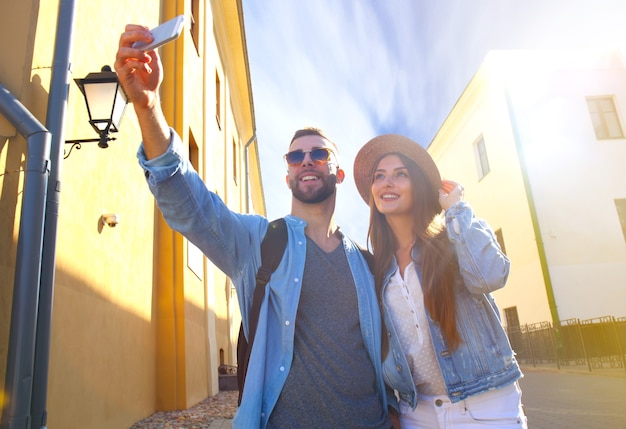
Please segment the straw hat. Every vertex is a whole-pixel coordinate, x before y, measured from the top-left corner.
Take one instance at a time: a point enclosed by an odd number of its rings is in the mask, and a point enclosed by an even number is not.
[[[441,179],[439,171],[433,160],[426,150],[420,145],[412,140],[404,136],[396,134],[385,134],[373,138],[362,147],[355,158],[354,167],[354,177],[358,191],[365,202],[369,204],[370,193],[373,173],[378,163],[383,156],[394,153],[401,154],[413,160],[424,173],[436,193],[441,187]]]

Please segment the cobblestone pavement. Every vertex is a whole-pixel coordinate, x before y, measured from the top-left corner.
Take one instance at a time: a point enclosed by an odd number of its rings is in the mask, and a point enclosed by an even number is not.
[[[238,392],[225,391],[204,400],[198,404],[186,410],[167,412],[157,412],[146,418],[134,424],[130,429],[230,429],[232,419],[237,408],[237,398]]]

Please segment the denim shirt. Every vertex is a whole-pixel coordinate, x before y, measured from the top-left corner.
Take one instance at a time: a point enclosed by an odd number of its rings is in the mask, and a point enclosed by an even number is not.
[[[426,309],[434,349],[451,402],[458,402],[468,397],[515,382],[522,375],[501,322],[499,312],[491,292],[504,287],[509,273],[510,261],[502,252],[490,227],[482,220],[475,217],[469,205],[464,202],[459,202],[446,211],[447,234],[457,256],[461,275],[456,279],[456,307],[457,326],[462,340],[456,351],[449,350],[438,324],[434,322]],[[417,391],[405,356],[389,313],[389,303],[383,299],[384,318],[389,339],[389,351],[383,363],[384,380],[392,392],[387,396],[390,402],[403,400],[415,409],[417,402]],[[383,295],[391,276],[398,268],[395,259],[384,280]],[[413,249],[413,260],[416,255],[419,249]],[[420,279],[421,274],[416,264]]]
[[[144,168],[150,189],[169,226],[182,234],[195,245],[222,271],[231,279],[237,290],[245,334],[248,335],[248,316],[256,283],[256,273],[261,264],[260,245],[269,224],[267,218],[257,215],[236,213],[229,210],[220,198],[209,190],[185,157],[179,136],[172,130],[172,142],[167,152],[159,157],[148,161],[141,146],[138,152],[139,163]],[[295,323],[306,256],[305,221],[289,214],[286,218],[288,241],[283,258],[267,286],[260,311],[255,340],[251,354],[242,401],[233,421],[233,428],[265,428],[270,414],[277,401],[290,369],[293,355]],[[357,291],[360,325],[364,343],[376,372],[377,388],[383,409],[387,411],[387,402],[382,374],[381,337],[381,318],[374,287],[373,277],[357,245],[344,235],[342,241]]]

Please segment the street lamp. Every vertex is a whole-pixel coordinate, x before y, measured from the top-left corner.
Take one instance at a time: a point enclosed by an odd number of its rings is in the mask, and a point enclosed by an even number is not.
[[[81,143],[93,142],[97,142],[99,147],[104,148],[108,148],[108,142],[116,139],[108,135],[113,132],[118,132],[120,123],[128,101],[126,95],[120,85],[116,73],[112,71],[110,67],[106,65],[102,67],[101,72],[97,72],[89,73],[84,79],[74,79],[79,88],[84,96],[89,117],[89,122],[100,138],[91,139],[65,140],[65,144],[72,144],[69,153],[64,157],[67,158],[75,146],[79,149],[81,148]]]

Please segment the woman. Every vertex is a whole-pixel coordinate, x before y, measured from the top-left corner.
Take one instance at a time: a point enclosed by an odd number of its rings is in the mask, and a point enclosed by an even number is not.
[[[374,274],[386,325],[384,372],[385,380],[396,399],[402,428],[460,428],[471,427],[526,428],[526,418],[522,410],[521,395],[517,382],[522,375],[501,323],[491,292],[504,287],[511,263],[502,252],[493,232],[485,222],[475,217],[469,205],[462,200],[463,188],[457,183],[441,179],[434,161],[422,147],[406,137],[390,134],[373,138],[357,154],[354,166],[354,176],[358,190],[370,208],[369,240],[374,254]]]

